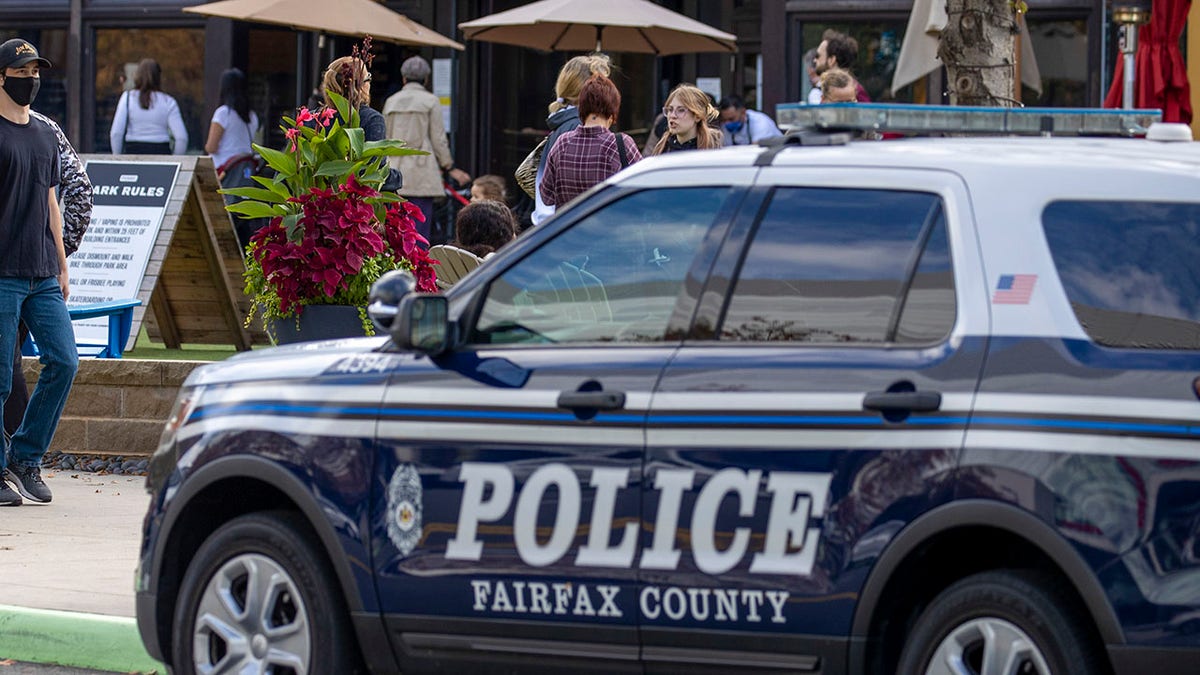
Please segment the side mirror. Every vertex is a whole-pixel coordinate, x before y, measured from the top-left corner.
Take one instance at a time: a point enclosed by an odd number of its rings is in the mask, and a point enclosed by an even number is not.
[[[448,321],[448,302],[444,296],[431,294],[410,294],[401,299],[389,331],[392,341],[397,347],[436,356],[446,351],[449,345],[450,325]]]
[[[448,302],[442,295],[415,293],[415,281],[409,271],[395,270],[385,274],[372,287],[369,302],[368,313],[378,328],[390,335],[394,344],[399,348],[435,355],[445,352],[449,345]]]

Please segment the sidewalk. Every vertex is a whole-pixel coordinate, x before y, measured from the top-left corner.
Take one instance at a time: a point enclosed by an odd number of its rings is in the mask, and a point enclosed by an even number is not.
[[[85,472],[44,470],[43,477],[55,496],[51,504],[25,503],[19,507],[0,507],[0,567],[6,581],[0,603],[0,659],[59,664],[119,672],[166,672],[144,652],[134,621],[135,605],[133,586],[141,538],[141,527],[150,499],[144,488],[145,477],[101,475]]]

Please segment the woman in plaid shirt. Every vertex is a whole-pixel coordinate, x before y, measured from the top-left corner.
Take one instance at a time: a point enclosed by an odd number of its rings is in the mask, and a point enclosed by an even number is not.
[[[618,90],[609,78],[595,74],[584,85],[580,93],[578,105],[581,126],[562,135],[550,150],[540,188],[540,192],[543,202],[549,205],[562,206],[593,186],[605,180],[626,166],[640,160],[641,155],[634,141],[625,134],[614,134],[608,128],[617,120],[621,98]]]

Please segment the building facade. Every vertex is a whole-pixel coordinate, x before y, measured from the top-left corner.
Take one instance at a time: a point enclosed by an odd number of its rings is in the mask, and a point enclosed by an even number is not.
[[[206,17],[181,11],[198,0],[0,0],[0,40],[19,35],[36,43],[56,67],[47,72],[36,107],[60,121],[82,152],[107,152],[113,111],[136,62],[150,56],[162,64],[165,90],[178,99],[190,136],[190,151],[200,152],[215,107],[220,72],[235,65],[249,74],[253,106],[269,126],[264,142],[282,148],[282,137],[275,128],[280,117],[309,100],[323,66],[337,56],[348,54],[356,40],[279,27]],[[624,95],[619,127],[638,138],[647,132],[667,93],[676,83],[704,79],[721,93],[739,93],[753,106],[772,113],[778,103],[801,100],[809,87],[801,55],[818,44],[825,29],[834,28],[853,35],[861,45],[856,71],[875,101],[942,102],[942,84],[937,73],[893,94],[888,90],[913,0],[661,0],[659,4],[739,36],[738,54],[707,53],[657,58],[651,55],[612,53],[617,69],[613,77]],[[399,87],[399,64],[411,54],[449,60],[452,84],[450,88],[452,147],[458,164],[473,174],[494,173],[508,176],[541,135],[557,71],[571,54],[468,41],[466,51],[408,47],[376,42],[372,101],[377,108]],[[1026,105],[1099,106],[1113,65],[1113,31],[1107,22],[1104,0],[1030,0],[1029,25],[1043,80],[1043,93],[1022,92]],[[524,4],[523,0],[455,0],[448,2],[386,0],[385,5],[461,42],[456,24]]]

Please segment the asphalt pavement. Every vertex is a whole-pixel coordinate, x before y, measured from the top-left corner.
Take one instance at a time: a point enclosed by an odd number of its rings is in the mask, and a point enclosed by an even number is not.
[[[43,477],[55,497],[49,505],[26,501],[20,507],[0,507],[0,568],[6,581],[0,598],[0,675],[80,672],[73,670],[21,670],[36,664],[65,666],[105,672],[140,673],[165,673],[165,667],[151,659],[142,646],[135,624],[134,576],[140,547],[141,525],[151,499],[144,489],[144,477],[43,470]]]

